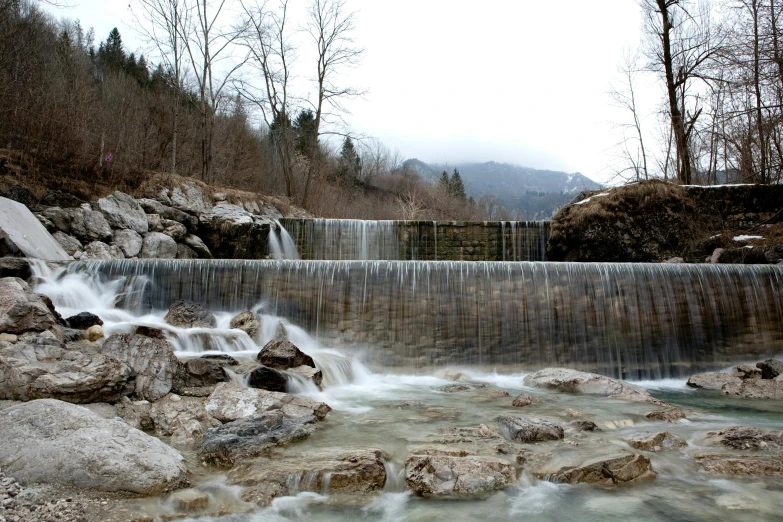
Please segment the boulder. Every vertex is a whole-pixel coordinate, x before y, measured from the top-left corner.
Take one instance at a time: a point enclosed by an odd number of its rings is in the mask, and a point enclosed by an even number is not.
[[[707,434],[707,440],[708,444],[736,450],[745,450],[760,451],[771,453],[783,454],[783,431],[769,430],[755,427],[739,426],[733,426],[717,431],[712,431]]]
[[[44,299],[33,291],[25,281],[17,278],[2,278],[0,282],[0,333],[21,334],[30,331],[44,331],[58,324],[57,318]]]
[[[652,435],[638,435],[626,440],[629,445],[635,449],[656,452],[667,450],[676,449],[687,446],[687,442],[682,437],[666,432],[662,432]]]
[[[211,360],[198,358],[189,360],[184,363],[178,362],[173,381],[172,388],[173,393],[190,396],[205,397],[211,394],[214,390],[216,384],[230,380],[228,375],[220,364]]]
[[[756,366],[761,370],[762,374],[762,379],[774,379],[783,373],[783,361],[772,359],[766,361],[757,363]]]
[[[119,247],[112,245],[111,246],[99,241],[93,241],[85,246],[79,260],[99,260],[124,259],[124,255]]]
[[[52,236],[60,245],[63,249],[68,255],[73,256],[77,251],[81,251],[83,247],[82,243],[76,238],[58,230],[53,233]]]
[[[140,257],[144,259],[158,258],[163,259],[175,259],[177,254],[177,242],[169,236],[159,232],[149,232],[144,237]]]
[[[178,362],[168,341],[135,334],[116,334],[106,339],[101,350],[102,354],[128,364],[136,374],[135,392],[138,397],[151,401],[157,400],[169,393],[172,387],[174,373]]]
[[[316,386],[320,386],[322,384],[323,376],[322,372],[316,368],[304,365],[297,367],[289,370],[303,377],[304,379],[311,380],[315,383]]]
[[[104,333],[100,325],[94,325],[86,329],[85,334],[86,339],[91,342],[94,342],[104,337]]]
[[[655,478],[655,474],[648,458],[642,455],[628,454],[620,456],[601,457],[576,466],[567,466],[550,473],[535,473],[540,477],[554,482],[572,484],[585,483],[605,486],[636,482]]]
[[[180,300],[170,306],[167,314],[163,320],[170,325],[182,328],[214,328],[218,325],[215,316],[201,305],[189,300]]]
[[[18,278],[24,280],[31,278],[33,272],[30,260],[24,258],[4,257],[0,257],[0,279],[9,278]]]
[[[284,393],[243,387],[230,383],[220,383],[206,401],[206,410],[209,414],[222,422],[229,422],[268,411],[280,409],[286,417],[294,418],[313,415],[320,420],[324,418],[331,409],[327,404],[313,400]]]
[[[531,395],[527,394],[521,394],[513,399],[512,406],[517,407],[523,407],[539,403],[539,399]]]
[[[287,418],[280,409],[246,417],[208,430],[204,435],[199,455],[202,461],[215,465],[232,466],[235,462],[260,455],[267,451],[272,447],[304,439],[316,430],[317,418],[311,415],[294,418]]]
[[[234,366],[239,365],[239,362],[228,354],[208,354],[201,356],[201,360],[202,359],[213,361],[223,366]]]
[[[695,457],[696,461],[706,472],[715,474],[726,475],[753,476],[770,476],[779,477],[783,476],[783,456],[779,455],[729,455],[721,453],[722,454],[700,454]]]
[[[145,234],[148,230],[148,226],[145,212],[135,199],[129,195],[119,191],[116,191],[109,196],[97,200],[94,204],[94,208],[102,212],[111,227],[117,229],[125,229],[132,230],[140,234]]]
[[[487,385],[482,383],[457,383],[437,387],[436,390],[447,393],[455,393],[469,391],[473,391],[481,389],[486,388]]]
[[[95,325],[104,325],[103,321],[96,315],[89,312],[83,312],[65,319],[67,327],[75,329],[84,330]]]
[[[664,404],[654,398],[644,389],[638,386],[630,384],[624,381],[597,374],[562,368],[547,368],[527,375],[523,381],[526,386],[555,390],[567,393],[578,393],[604,396],[638,402],[648,402],[659,404]]]
[[[112,238],[112,229],[102,213],[83,206],[84,207],[62,209],[57,207],[46,209],[42,214],[54,224],[59,230],[75,237],[84,242],[99,241],[104,241]]]
[[[189,231],[194,232],[198,229],[198,218],[192,215],[164,204],[155,200],[149,199],[138,199],[137,201],[147,214],[153,214],[159,216],[160,219],[166,219],[176,221],[185,225]]]
[[[0,467],[24,484],[37,483],[54,483],[76,488],[92,488],[104,491],[125,491],[148,495],[153,495],[187,485],[187,472],[182,455],[162,442],[118,420],[108,420],[82,407],[51,399],[44,399],[17,405],[0,411]]]
[[[31,344],[19,343],[0,349],[0,399],[25,400],[51,398],[74,403],[115,402],[125,395],[133,391],[135,385],[133,371],[128,365],[114,359],[98,354],[89,354],[74,350],[67,350],[57,340],[44,340]]]
[[[209,259],[213,258],[211,252],[209,249],[199,237],[191,234],[185,236],[182,240],[183,244],[191,249],[197,254],[199,258]]]
[[[199,257],[197,253],[187,246],[178,242],[177,247],[177,252],[176,259],[198,259]]]
[[[783,400],[783,381],[775,379],[754,379],[752,380],[742,380],[736,383],[727,383],[721,389],[722,395],[740,397],[750,399],[758,399],[779,400]]]
[[[169,496],[169,501],[173,503],[176,508],[183,511],[188,512],[206,509],[209,504],[209,496],[202,492],[190,489],[178,491]]]
[[[180,241],[182,239],[187,235],[187,231],[186,227],[182,224],[176,221],[167,219],[161,219],[160,224],[160,229],[157,231],[169,236],[176,241]]]
[[[182,397],[171,394],[145,408],[152,428],[158,436],[172,436],[179,431],[179,446],[198,446],[201,442],[201,437],[206,430],[221,425],[220,421],[216,420],[206,412],[204,399],[192,397]]]
[[[33,258],[49,260],[67,260],[71,258],[61,246],[51,235],[49,231],[41,221],[23,204],[4,198],[0,197],[0,257],[8,256]]]
[[[761,369],[755,366],[749,365],[741,365],[736,367],[736,371],[740,378],[744,380],[751,379],[762,379],[762,373]]]
[[[258,458],[237,462],[228,475],[228,484],[243,486],[243,500],[262,505],[268,505],[274,497],[292,496],[304,491],[335,494],[363,495],[383,490],[387,478],[383,452],[377,449],[367,448],[348,448],[335,447],[326,449],[298,451],[296,455],[277,455],[271,459]]]
[[[533,442],[557,440],[562,440],[564,437],[564,429],[559,425],[547,420],[541,418],[529,416],[503,415],[497,419],[499,423],[499,433],[509,440],[514,440],[524,442]]]
[[[114,231],[113,240],[114,244],[120,249],[127,258],[134,258],[138,256],[142,250],[143,240],[142,236],[137,231],[126,229],[123,229]]]
[[[192,181],[187,181],[169,191],[168,196],[172,207],[194,215],[198,215],[202,213],[207,212],[211,209],[212,205],[210,197],[205,193],[201,186]]]
[[[274,369],[265,366],[261,366],[251,371],[247,379],[247,385],[254,388],[278,392],[285,392],[287,388],[288,377],[282,373]]]
[[[686,383],[689,387],[702,389],[719,391],[725,383],[740,383],[741,379],[740,374],[736,372],[729,373],[723,372],[717,372],[715,373],[704,373],[691,376]]]
[[[232,318],[230,322],[230,327],[233,329],[238,329],[244,331],[250,338],[255,340],[257,337],[259,332],[260,324],[255,314],[249,311],[245,311]]]
[[[648,413],[644,416],[649,420],[669,422],[678,422],[678,421],[686,418],[684,412],[680,409],[675,407],[671,407],[663,410],[659,410]]]
[[[265,345],[258,355],[258,361],[262,364],[271,368],[281,370],[292,368],[304,365],[316,368],[313,358],[303,352],[297,347],[288,341],[272,340]]]
[[[597,431],[601,431],[596,423],[588,420],[582,420],[578,421],[574,421],[569,424],[577,431],[587,431],[592,432]]]
[[[71,194],[56,190],[49,190],[44,196],[41,201],[41,205],[49,207],[72,208],[80,207],[86,204],[86,202]]]
[[[223,202],[217,205],[207,212],[203,212],[199,218],[200,222],[199,235],[214,256],[218,258],[239,259],[264,259],[268,253],[268,237],[274,223],[267,219],[252,215],[240,207]]]
[[[413,455],[406,460],[406,481],[409,489],[419,496],[430,497],[482,497],[509,486],[516,478],[516,471],[513,465],[497,458],[476,456],[458,457],[460,456]]]

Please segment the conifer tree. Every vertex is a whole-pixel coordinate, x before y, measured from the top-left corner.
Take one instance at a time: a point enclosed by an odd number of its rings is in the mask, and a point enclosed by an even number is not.
[[[450,193],[450,182],[449,175],[445,169],[442,173],[440,178],[438,182],[438,187],[442,192]]]
[[[465,201],[467,197],[466,195],[465,188],[460,175],[456,167],[449,182],[449,190],[452,195],[462,201]]]
[[[355,149],[353,142],[350,137],[346,137],[341,150],[339,174],[343,177],[356,178],[360,176],[362,167],[361,160]]]

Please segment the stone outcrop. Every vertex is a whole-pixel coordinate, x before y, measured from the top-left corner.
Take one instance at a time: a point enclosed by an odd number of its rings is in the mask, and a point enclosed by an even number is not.
[[[669,422],[679,422],[677,421],[687,418],[681,409],[675,407],[671,407],[661,410],[657,410],[646,414],[645,417],[650,420]]]
[[[218,325],[215,316],[201,305],[192,301],[186,300],[180,300],[170,306],[167,314],[164,318],[165,322],[173,326],[184,328],[214,328]]]
[[[283,370],[304,365],[315,368],[316,366],[312,358],[290,342],[285,340],[272,340],[266,344],[258,355],[258,360],[261,364],[274,369]]]
[[[721,393],[726,396],[731,396],[754,399],[783,400],[783,383],[779,377],[775,379],[762,379],[744,380],[737,383],[733,383],[725,384],[721,389]]]
[[[621,380],[608,377],[602,375],[563,368],[547,368],[527,375],[524,379],[524,384],[528,386],[559,391],[566,393],[579,393],[591,395],[598,395],[638,402],[650,402],[656,404],[664,404],[651,396],[645,389]]]
[[[322,420],[331,409],[327,404],[313,400],[284,393],[242,387],[229,383],[220,383],[206,401],[206,410],[210,415],[223,422],[229,422],[273,410],[280,410],[286,417],[295,418],[313,415]]]
[[[131,196],[120,191],[116,191],[109,196],[97,200],[94,204],[95,209],[103,213],[104,216],[111,227],[117,229],[126,229],[134,231],[140,234],[145,234],[148,230],[148,225],[145,212],[136,200]]]
[[[537,417],[529,416],[505,415],[498,418],[499,428],[500,433],[508,439],[523,442],[536,442],[556,440],[562,440],[564,436],[564,429],[559,425],[553,422]]]
[[[656,476],[648,458],[642,455],[627,454],[619,456],[601,457],[576,466],[569,466],[563,467],[551,473],[536,473],[542,478],[561,483],[574,484],[584,483],[607,486],[637,482],[652,479]]]
[[[512,464],[497,458],[470,456],[463,457],[451,456],[411,455],[406,462],[406,481],[409,489],[419,496],[430,497],[478,497],[487,496],[497,490],[504,489],[516,479],[516,470]]]
[[[273,224],[270,220],[253,215],[240,207],[223,202],[200,214],[200,236],[214,257],[232,259],[257,259],[265,257],[267,253],[268,237]]]
[[[716,373],[706,373],[694,375],[689,378],[686,384],[690,387],[695,388],[720,391],[723,385],[730,383],[735,383],[739,384],[742,380],[738,372],[734,372],[730,373],[726,372],[718,372]]]
[[[140,431],[119,420],[107,420],[82,407],[55,400],[46,399],[20,404],[0,411],[0,467],[24,484],[37,483],[53,483],[82,488],[92,488],[105,491],[126,491],[148,495],[179,488],[187,484],[187,473],[182,456],[163,442]]]
[[[488,386],[483,383],[469,383],[465,382],[463,383],[458,383],[445,385],[437,387],[436,390],[447,393],[456,393],[469,391],[473,391],[486,388]]]
[[[138,397],[146,400],[155,401],[166,395],[172,388],[174,373],[178,362],[168,341],[136,334],[116,334],[106,339],[101,350],[102,354],[127,364],[131,367],[136,375],[135,386],[135,392]]]
[[[54,312],[43,298],[34,292],[26,282],[17,278],[2,278],[0,282],[0,333],[20,334],[30,331],[43,331],[55,326],[58,322]]]

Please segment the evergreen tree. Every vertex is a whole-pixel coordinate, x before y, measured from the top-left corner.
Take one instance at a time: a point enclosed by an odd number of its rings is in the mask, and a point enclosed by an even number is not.
[[[361,160],[356,151],[353,142],[350,137],[346,137],[341,150],[340,163],[338,174],[343,177],[350,178],[357,178],[361,175],[362,165]]]
[[[311,110],[305,109],[298,114],[294,122],[294,128],[297,134],[295,147],[298,152],[311,159],[316,146],[315,125],[315,115]]]
[[[123,46],[121,36],[116,26],[109,34],[106,40],[99,45],[97,56],[99,64],[105,71],[113,72],[125,69],[127,58]]]
[[[445,169],[442,173],[440,178],[438,182],[438,187],[442,192],[450,193],[450,182],[449,175]]]
[[[455,168],[452,176],[449,182],[449,190],[452,195],[457,198],[463,201],[467,199],[465,188],[460,175],[457,169]]]

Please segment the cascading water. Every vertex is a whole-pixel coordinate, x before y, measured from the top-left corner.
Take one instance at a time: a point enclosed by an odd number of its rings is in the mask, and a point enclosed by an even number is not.
[[[279,220],[275,220],[276,230],[271,230],[269,234],[269,252],[272,258],[280,260],[299,260],[300,256],[295,243],[290,235],[280,222]]]
[[[410,262],[372,262],[127,260],[74,263],[69,268],[70,273],[87,272],[108,281],[145,275],[149,280],[143,300],[153,309],[162,310],[178,299],[194,299],[216,310],[245,310],[260,302],[266,315],[284,318],[313,335],[321,344],[362,352],[365,359],[381,365],[417,368],[451,365],[540,367],[569,366],[627,378],[660,378],[685,376],[700,370],[726,366],[735,361],[777,354],[783,338],[783,269],[774,266],[637,264]]]

